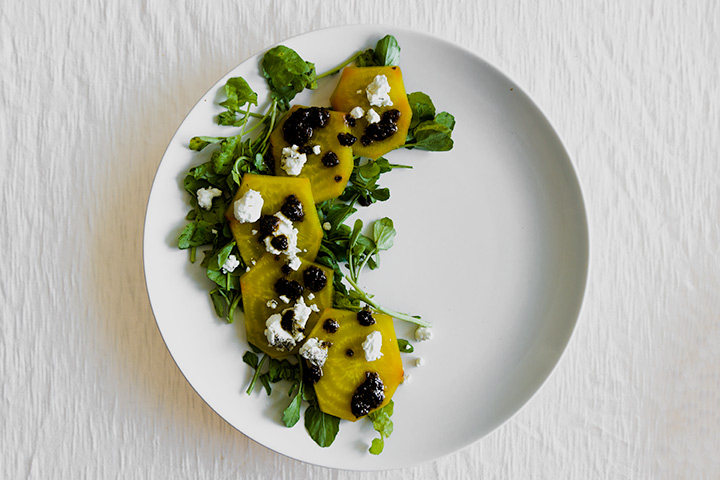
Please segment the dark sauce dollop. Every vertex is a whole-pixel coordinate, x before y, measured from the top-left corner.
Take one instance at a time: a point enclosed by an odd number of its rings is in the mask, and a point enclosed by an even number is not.
[[[324,166],[330,168],[336,166],[340,163],[337,154],[331,151],[329,151],[322,157],[321,161]]]
[[[375,324],[376,322],[372,315],[370,311],[366,309],[364,309],[357,313],[357,319],[361,326],[369,326]]]
[[[310,290],[314,292],[318,292],[324,288],[327,284],[327,278],[323,270],[315,266],[311,266],[304,270],[303,275],[303,280],[306,287]]]
[[[323,325],[323,329],[328,333],[335,333],[339,330],[339,325],[337,321],[331,318],[329,318],[324,321]]]
[[[274,285],[274,289],[278,295],[284,295],[292,300],[297,300],[302,294],[304,290],[303,286],[296,281],[292,280],[288,280],[285,278],[279,278]]]
[[[366,372],[366,379],[357,389],[352,396],[351,405],[351,412],[358,418],[367,414],[372,410],[380,406],[385,399],[384,384],[382,380],[376,372]]]
[[[349,133],[339,133],[337,136],[339,143],[344,146],[352,146],[357,140],[357,138],[353,135]]]
[[[367,146],[376,141],[381,141],[387,139],[398,131],[397,121],[402,113],[395,108],[384,113],[380,121],[367,126],[364,133],[361,138],[362,145]]]
[[[290,220],[294,222],[298,222],[304,220],[304,212],[302,204],[297,197],[293,193],[285,198],[284,202],[280,209],[281,213]]]

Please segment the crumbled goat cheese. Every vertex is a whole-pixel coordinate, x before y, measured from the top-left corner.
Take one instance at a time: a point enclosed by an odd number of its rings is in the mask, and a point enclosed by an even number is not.
[[[212,199],[216,197],[220,197],[222,195],[222,191],[216,188],[211,187],[209,188],[202,188],[198,189],[196,193],[197,197],[198,205],[202,208],[206,210],[210,210],[212,206]]]
[[[421,357],[420,357],[415,360],[415,365],[418,367],[420,367],[424,365],[425,364],[425,360]]]
[[[304,339],[304,331],[308,319],[313,310],[305,304],[304,300],[301,296],[293,307],[284,309],[281,313],[277,313],[270,316],[267,320],[265,334],[270,346],[277,348],[279,350],[283,351],[292,349],[296,344]],[[289,332],[283,328],[282,323],[283,316],[292,311],[292,326]],[[278,303],[271,299],[267,304],[268,307],[275,308]]]
[[[284,295],[280,295],[279,297],[284,303],[288,304],[290,303],[290,299],[286,296]]]
[[[329,222],[324,222],[322,226],[324,230],[329,231],[332,227],[331,223]]]
[[[322,150],[320,145],[314,145],[312,149],[312,150],[315,155],[319,155],[320,154]]]
[[[299,269],[302,264],[300,259],[296,256],[293,256],[288,264],[291,269],[295,271]]]
[[[402,384],[408,384],[412,382],[412,377],[409,373],[405,373],[403,377]]]
[[[298,230],[294,228],[292,223],[285,215],[278,211],[274,216],[277,217],[280,221],[272,234],[264,238],[264,243],[267,251],[275,255],[286,254],[291,260],[300,252],[297,246],[298,236]],[[276,249],[272,244],[273,237],[274,238],[283,235],[286,237],[288,244],[288,248],[283,251]]]
[[[362,347],[365,353],[366,361],[371,362],[376,360],[382,357],[383,353],[381,352],[382,340],[382,334],[377,330],[370,333],[362,344]]]
[[[367,86],[366,91],[367,98],[371,106],[381,107],[388,106],[392,106],[393,104],[389,96],[389,93],[391,88],[385,75],[377,75],[369,85]]]
[[[276,348],[281,351],[290,350],[297,344],[291,333],[283,329],[281,324],[282,318],[281,314],[277,313],[272,315],[267,319],[266,324],[265,334],[268,341],[268,345]]]
[[[364,114],[365,113],[362,107],[358,106],[356,106],[351,110],[350,114],[352,118],[357,119],[361,118]],[[362,91],[358,91],[359,94]]]
[[[299,353],[301,356],[320,368],[322,367],[327,359],[329,344],[321,341],[317,338],[313,337],[307,340],[304,345],[300,348]]]
[[[367,121],[371,124],[379,122],[381,118],[379,114],[373,109],[371,109],[373,108],[369,109],[365,117]]]
[[[266,304],[267,307],[273,309],[277,308],[278,304],[274,299],[270,299]]]
[[[301,296],[293,307],[282,311],[282,315],[284,315],[290,311],[294,312],[292,326],[292,335],[296,341],[300,341],[304,336],[302,333],[306,325],[308,319],[312,312],[312,309],[305,304],[304,300]]]
[[[316,297],[315,296],[312,292],[310,293],[309,293],[307,298],[309,299],[307,300],[312,300]]]
[[[303,167],[307,160],[307,155],[298,151],[299,147],[295,144],[290,147],[285,147],[282,149],[281,162],[281,167],[288,175],[295,176],[299,175],[301,172]]]
[[[223,264],[221,268],[223,273],[229,273],[234,271],[240,264],[240,262],[235,255],[229,255],[225,262]]]
[[[319,313],[319,307],[315,304],[311,304],[309,307],[311,310],[317,313]]]
[[[239,199],[234,202],[234,217],[241,223],[252,223],[258,221],[261,215],[261,211],[264,201],[260,193],[254,190],[250,189]]]
[[[418,327],[415,331],[415,337],[416,341],[427,341],[432,339],[433,338],[433,334],[431,330],[429,328],[420,326],[422,327]]]

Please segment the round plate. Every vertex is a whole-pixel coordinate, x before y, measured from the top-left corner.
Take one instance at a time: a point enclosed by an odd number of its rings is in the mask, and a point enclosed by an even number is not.
[[[402,49],[400,63],[408,92],[422,91],[431,96],[438,110],[456,115],[455,146],[451,152],[394,151],[386,156],[390,161],[415,167],[391,171],[380,179],[393,193],[389,200],[361,210],[366,222],[389,215],[398,231],[394,247],[381,255],[381,269],[364,273],[360,283],[387,307],[420,315],[434,324],[434,340],[415,343],[415,353],[403,356],[411,380],[399,388],[395,396],[394,431],[379,457],[366,452],[374,434],[369,421],[343,422],[335,443],[326,450],[315,445],[301,423],[288,430],[280,419],[288,398],[280,385],[270,398],[259,389],[251,396],[244,394],[252,373],[241,359],[247,347],[241,313],[231,326],[215,316],[208,294],[210,283],[201,267],[188,263],[188,252],[175,248],[189,205],[180,184],[189,167],[207,161],[210,152],[195,153],[186,148],[191,137],[198,135],[229,135],[236,130],[214,124],[226,80],[232,76],[244,76],[262,99],[268,94],[259,71],[260,55],[248,59],[213,86],[193,108],[172,139],[158,169],[148,203],[144,235],[144,258],[147,289],[158,327],[171,354],[186,379],[210,407],[235,428],[256,441],[284,455],[323,466],[355,470],[371,470],[404,467],[437,458],[473,443],[503,423],[525,404],[548,377],[569,341],[581,306],[588,270],[588,230],[582,195],[570,159],[553,128],[535,104],[509,78],[471,52],[428,35],[392,27],[354,26],[315,31],[281,42],[316,64],[317,73],[329,70],[360,49],[372,48],[383,35],[394,34]],[[295,103],[327,105],[338,76],[322,79],[317,91],[300,94]],[[397,336],[414,340],[412,326],[396,321]],[[425,359],[425,366],[415,367],[417,357]]]

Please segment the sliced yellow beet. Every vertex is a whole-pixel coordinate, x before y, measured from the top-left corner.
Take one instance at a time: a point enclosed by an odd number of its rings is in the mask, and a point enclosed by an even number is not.
[[[376,159],[394,149],[401,147],[405,142],[412,116],[412,111],[408,101],[402,77],[401,69],[396,66],[374,67],[359,67],[349,66],[344,69],[337,85],[330,98],[331,104],[333,109],[344,112],[352,112],[357,106],[363,110],[363,116],[355,120],[355,125],[350,128],[353,135],[358,139],[353,145],[353,154]],[[395,109],[400,113],[395,122],[397,130],[385,139],[368,142],[366,140],[370,123],[366,117],[367,113],[370,109],[374,110],[381,119]],[[367,88],[379,74],[385,76],[390,87],[389,97],[392,102],[392,106],[375,106],[371,105],[367,95]]]
[[[292,349],[282,350],[270,345],[265,332],[267,319],[274,314],[281,314],[285,310],[293,307],[296,301],[290,298],[282,299],[276,288],[276,283],[282,279],[289,283],[295,282],[302,287],[301,297],[305,305],[313,309],[306,323],[304,336],[313,328],[323,310],[333,304],[333,269],[301,259],[301,265],[296,272],[288,268],[284,259],[268,253],[264,256],[247,272],[240,279],[247,337],[248,341],[273,358],[280,358],[297,353],[302,340]],[[321,289],[322,282],[317,281],[317,270],[324,274],[325,282]],[[316,275],[308,280],[309,271]]]
[[[250,190],[259,192],[263,200],[261,214],[270,216],[274,215],[282,209],[289,196],[294,195],[301,205],[304,215],[301,221],[293,221],[293,225],[298,231],[297,238],[298,256],[314,260],[322,241],[323,233],[312,194],[310,182],[307,178],[293,178],[251,174],[247,173],[243,176],[241,184],[225,215],[230,227],[242,258],[246,265],[250,266],[264,255],[267,248],[260,238],[260,221],[249,223],[241,223],[234,217],[234,203],[240,199]]]
[[[316,124],[308,130],[304,130],[305,125],[295,126],[294,131],[286,135],[285,130],[286,123],[300,110],[315,113],[314,117],[318,118],[319,107],[310,108],[299,105],[295,105],[281,120],[271,134],[270,139],[270,155],[274,164],[275,174],[279,176],[290,176],[283,167],[283,149],[296,145],[306,157],[306,162],[297,177],[310,179],[314,201],[318,203],[340,195],[346,186],[353,168],[353,156],[351,147],[342,145],[337,135],[348,134],[349,129],[345,122],[344,113],[323,109],[327,114],[323,126],[317,126],[319,122],[309,118],[308,122]],[[298,128],[303,129],[306,134],[312,132],[309,137],[297,132]],[[317,148],[313,151],[314,146],[319,146],[319,153]],[[297,115],[294,120],[298,120]]]
[[[358,320],[358,313],[350,311],[331,308],[324,311],[312,330],[307,334],[307,338],[316,338],[322,342],[328,342],[332,345],[327,349],[327,359],[321,368],[322,374],[320,378],[315,384],[315,390],[320,408],[323,412],[355,422],[359,417],[353,413],[353,397],[367,379],[369,374],[376,374],[382,382],[384,398],[380,404],[374,407],[370,411],[383,407],[390,401],[404,374],[392,318],[383,314],[373,314],[374,324],[364,327]],[[373,361],[367,361],[363,344],[372,332],[379,332],[382,338],[380,350],[383,356]],[[329,320],[333,320],[337,325],[332,324]]]

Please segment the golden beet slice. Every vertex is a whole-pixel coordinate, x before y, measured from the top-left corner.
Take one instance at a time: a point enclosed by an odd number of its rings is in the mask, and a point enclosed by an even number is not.
[[[276,289],[276,283],[282,279],[288,283],[295,282],[302,287],[301,297],[304,304],[311,308],[312,312],[307,320],[304,336],[313,328],[323,310],[333,304],[333,269],[302,259],[301,264],[297,271],[288,269],[284,259],[268,253],[264,256],[247,272],[240,279],[247,337],[248,341],[272,357],[279,358],[296,353],[304,339],[300,341],[292,349],[284,350],[271,346],[265,333],[267,319],[274,314],[281,314],[285,310],[293,307],[297,300],[290,298],[282,299]],[[318,281],[318,270],[325,276],[325,282]]]
[[[323,412],[355,422],[359,417],[353,413],[353,397],[361,386],[366,382],[369,374],[376,374],[382,382],[384,398],[380,404],[369,411],[386,406],[403,378],[404,373],[392,317],[382,314],[372,314],[375,323],[364,327],[358,320],[358,314],[352,311],[330,308],[324,311],[312,330],[307,334],[307,338],[315,338],[332,344],[327,350],[327,358],[321,369],[323,374],[314,386],[320,408]],[[380,332],[382,339],[380,351],[383,356],[373,361],[367,361],[363,344],[372,332]]]
[[[353,156],[351,147],[341,144],[338,135],[349,134],[349,129],[345,122],[344,113],[319,108],[295,105],[281,120],[270,135],[270,152],[276,175],[282,177],[291,176],[283,167],[283,149],[297,146],[300,154],[305,154],[306,162],[296,177],[306,178],[310,180],[314,200],[318,203],[340,195],[346,186],[353,168]]]
[[[339,111],[352,112],[357,106],[363,110],[363,116],[355,120],[355,126],[351,127],[351,132],[358,139],[353,146],[353,154],[376,159],[392,150],[400,147],[405,143],[412,115],[402,77],[401,69],[396,66],[374,67],[359,67],[349,66],[344,69],[336,88],[330,98],[332,108]],[[377,113],[382,122],[386,121],[384,117],[394,110],[400,113],[394,122],[397,128],[395,132],[385,139],[367,142],[374,135],[369,135],[370,123],[366,117],[367,113],[371,108]],[[392,106],[372,106],[368,98],[367,91],[368,87],[378,75],[385,76],[390,87],[389,97],[392,102]],[[373,126],[376,131],[381,131],[385,129]]]
[[[272,216],[281,210],[290,196],[294,195],[301,206],[303,214],[302,220],[292,222],[297,231],[297,246],[299,250],[297,256],[314,260],[318,252],[323,235],[323,231],[317,214],[309,180],[305,178],[278,177],[266,175],[259,175],[247,173],[242,178],[241,184],[233,200],[225,214],[242,258],[246,265],[250,266],[264,255],[267,248],[260,238],[261,233],[260,220],[252,223],[241,223],[235,218],[234,211],[235,201],[240,200],[250,189],[259,192],[263,200],[262,215]]]

